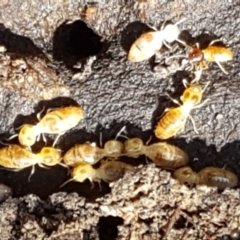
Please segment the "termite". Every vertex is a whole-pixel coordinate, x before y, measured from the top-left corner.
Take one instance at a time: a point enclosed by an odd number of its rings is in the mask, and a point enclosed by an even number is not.
[[[114,140],[110,140],[105,143],[105,144],[103,148],[99,148],[95,143],[88,143],[80,144],[76,145],[73,147],[68,151],[66,153],[63,158],[64,163],[69,166],[75,167],[76,166],[80,163],[85,162],[93,165],[105,157],[112,158],[118,158],[122,153],[123,149],[123,145],[120,141]]]
[[[101,181],[102,180],[106,182],[111,182],[116,181],[121,178],[122,178],[125,172],[128,171],[134,172],[135,168],[131,165],[118,161],[103,161],[105,162],[101,162],[101,166],[99,168],[95,169],[91,164],[85,163],[80,163],[78,166],[74,167],[71,173],[72,178],[61,185],[60,187],[62,187],[71,181],[82,182],[83,182],[87,179],[88,179],[92,182],[94,181],[100,183]]]
[[[175,41],[179,41],[181,44],[182,42],[178,37],[180,33],[180,31],[177,25],[178,25],[184,21],[186,20],[184,19],[183,19],[174,24],[169,24],[165,26],[165,23],[162,25],[161,30],[153,29],[155,31],[151,31],[144,33],[138,38],[135,41],[132,45],[129,52],[128,56],[128,60],[134,62],[139,62],[147,59],[151,57],[158,52],[161,48],[164,43],[169,49],[171,47],[166,43],[171,43]]]
[[[173,177],[177,179],[180,183],[186,183],[192,186],[193,185],[204,185],[217,187],[218,189],[222,190],[228,187],[233,187],[237,186],[238,182],[238,176],[233,173],[227,170],[222,168],[212,167],[207,167],[203,169],[197,173],[193,171],[190,167],[184,167],[174,171]]]
[[[203,94],[210,82],[209,81],[203,89],[199,84],[191,84],[187,86],[187,84],[184,80],[183,83],[186,89],[184,90],[183,95],[179,98],[182,102],[182,104],[180,103],[175,99],[170,98],[173,102],[179,105],[179,107],[169,108],[171,109],[166,109],[164,114],[163,116],[158,123],[155,129],[155,136],[160,139],[167,139],[175,135],[181,130],[185,127],[186,122],[188,118],[189,117],[193,124],[194,129],[196,133],[198,133],[197,132],[194,121],[190,114],[191,110],[194,109],[202,107],[206,102],[208,99],[204,101],[204,102],[200,104],[202,97]]]
[[[51,147],[45,147],[41,149],[40,153],[35,154],[28,150],[18,145],[10,145],[0,149],[0,166],[2,166],[9,169],[17,170],[21,170],[28,167],[33,166],[32,173],[31,171],[30,177],[34,172],[34,165],[38,164],[39,166],[44,167],[42,164],[46,165],[47,166],[53,166],[57,164],[63,165],[59,162],[61,162],[61,153],[58,149]]]
[[[213,44],[216,42],[222,41],[220,39],[216,39],[211,42],[208,47],[204,49],[200,49],[198,42],[196,45],[198,47],[192,49],[187,58],[191,64],[199,66],[200,70],[203,70],[207,68],[207,62],[216,62],[221,70],[226,74],[229,73],[222,67],[221,62],[231,61],[233,58],[233,54],[231,50],[230,49],[223,46],[214,46]]]
[[[39,121],[40,122],[35,125],[26,124],[22,126],[18,135],[18,137],[20,144],[29,148],[30,147],[36,142],[37,138],[39,138],[41,134],[44,136],[45,133],[50,134],[56,134],[58,135],[53,144],[53,146],[54,146],[61,135],[62,135],[68,130],[76,126],[78,123],[83,117],[83,111],[80,107],[72,106],[68,106],[70,107],[65,107],[48,112],[41,120],[40,118],[40,114],[37,115]],[[15,135],[11,137],[11,138],[15,137]]]
[[[165,142],[160,142],[149,145],[144,145],[143,141],[141,139],[137,138],[132,138],[134,139],[129,139],[125,141],[124,146],[124,150],[125,154],[129,157],[137,158],[141,155],[144,155],[154,162],[157,165],[162,167],[171,168],[175,168],[180,167],[186,165],[188,161],[188,157],[186,153],[179,148],[175,146],[169,144]]]
[[[230,61],[233,59],[233,55],[232,51],[228,48],[224,46],[212,45],[215,43],[221,41],[220,39],[216,39],[212,41],[211,41],[208,46],[204,49],[200,49],[199,43],[196,43],[196,47],[190,46],[186,44],[184,45],[186,46],[192,49],[191,50],[187,55],[175,55],[168,58],[166,62],[171,59],[174,58],[181,57],[179,58],[184,58],[186,59],[186,63],[190,63],[191,65],[191,71],[194,67],[196,71],[196,72],[200,72],[198,74],[199,76],[194,80],[198,81],[200,78],[202,71],[208,68],[208,63],[211,62],[216,62],[220,69],[226,74],[228,74],[228,73],[221,64],[223,62]]]

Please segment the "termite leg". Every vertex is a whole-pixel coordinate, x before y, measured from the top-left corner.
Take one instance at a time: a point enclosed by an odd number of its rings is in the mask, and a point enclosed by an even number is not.
[[[19,130],[26,124],[23,124],[18,127],[14,129],[16,130]]]
[[[100,193],[102,190],[101,181],[98,181],[99,189]]]
[[[56,108],[51,108],[47,109],[47,113],[51,112],[51,111],[59,109],[59,107],[54,107]]]
[[[38,120],[40,121],[41,119],[41,115],[44,111],[45,109],[45,105],[42,110],[36,115]]]
[[[167,93],[166,92],[166,96],[172,101],[176,104],[180,106],[181,106],[181,103],[177,100],[173,98]]]
[[[126,133],[126,126],[123,126],[120,130],[116,135],[114,140],[117,140],[118,137],[122,137],[126,139],[130,139],[129,138],[123,135],[121,135],[122,132]]]
[[[184,18],[180,20],[173,25],[178,25],[186,20],[186,18]]]
[[[208,98],[206,99],[200,104],[198,104],[198,105],[193,107],[193,109],[201,108],[203,106],[211,99]]]
[[[162,25],[160,30],[162,31],[164,28],[166,24],[167,20],[165,20]]]
[[[72,178],[66,181],[61,185],[60,186],[59,188],[61,188],[67,184],[72,181],[74,181],[74,178]]]
[[[15,134],[10,137],[4,140],[8,140],[6,141],[11,140],[14,138],[18,136],[18,134]]]
[[[146,24],[147,26],[155,31],[159,31],[158,30],[155,26],[153,26],[150,24]]]
[[[187,43],[183,41],[178,38],[175,40],[180,43],[186,47],[189,47],[189,45],[187,45]]]
[[[192,83],[198,83],[200,79],[202,74],[202,70],[197,70],[193,73],[195,74],[195,78],[190,82]]]
[[[59,139],[65,132],[62,132],[64,133],[58,134],[58,135],[54,141],[52,146],[54,147]]]
[[[93,189],[95,185],[93,181],[91,180],[90,179],[91,187],[90,189]]]
[[[39,163],[38,164],[41,168],[50,169],[49,167],[42,165],[44,164]]]
[[[209,44],[209,46],[212,45],[217,42],[222,42],[222,40],[220,39],[214,39],[216,40],[212,40]]]
[[[9,144],[5,143],[1,141],[0,140],[0,144],[4,145],[5,146],[9,146]]]
[[[226,74],[228,74],[228,73],[220,63],[221,62],[215,61],[218,65],[221,70]]]
[[[189,115],[189,117],[192,123],[195,133],[198,134],[197,128],[196,127],[195,122],[191,115]]]
[[[102,136],[102,132],[100,132],[99,141],[100,147],[102,148],[103,147]]]
[[[70,173],[70,169],[69,166],[66,165],[66,164],[59,162],[58,165],[63,166],[61,167],[67,168],[67,175],[71,174]]]
[[[37,142],[41,141],[40,140],[41,134],[39,134],[36,139]]]
[[[187,88],[189,84],[186,79],[182,79],[184,80],[182,81],[185,88]]]
[[[43,132],[42,134],[43,140],[46,146],[47,140],[45,136]]]
[[[168,49],[172,50],[172,47],[164,40],[163,39],[163,43]]]
[[[210,81],[208,81],[205,86],[203,90],[204,93],[205,91],[209,85],[210,83]],[[207,101],[208,101],[208,100],[207,99]]]
[[[161,115],[162,116],[157,117],[157,120],[161,119],[164,115],[164,114],[170,110],[170,108],[166,108]]]
[[[34,174],[35,170],[35,165],[33,165],[29,176],[28,178],[28,182],[30,182],[31,176]]]

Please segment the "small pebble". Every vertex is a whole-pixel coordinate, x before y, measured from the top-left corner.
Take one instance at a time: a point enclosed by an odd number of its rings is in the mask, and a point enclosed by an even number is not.
[[[0,202],[3,202],[4,201],[11,196],[12,196],[12,189],[6,185],[2,184],[0,184]]]

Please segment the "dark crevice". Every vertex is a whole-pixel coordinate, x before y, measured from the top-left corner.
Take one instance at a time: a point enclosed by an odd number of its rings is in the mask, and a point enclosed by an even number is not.
[[[60,25],[56,30],[53,39],[53,55],[54,59],[58,61],[62,61],[67,67],[72,68],[79,60],[83,61],[90,56],[97,55],[100,51],[102,47],[101,37],[97,35],[94,31],[87,26],[86,23],[80,20],[72,22],[65,22]]]
[[[6,48],[6,52],[10,54],[13,54],[15,57],[20,56],[34,56],[43,55],[42,51],[38,48],[30,38],[13,33],[10,29],[5,28],[5,27],[1,22],[0,25],[0,46],[4,46]]]
[[[97,227],[98,228],[99,238],[101,240],[112,240],[117,239],[118,235],[118,231],[117,226],[123,224],[123,219],[119,217],[108,216],[106,217],[100,217]]]

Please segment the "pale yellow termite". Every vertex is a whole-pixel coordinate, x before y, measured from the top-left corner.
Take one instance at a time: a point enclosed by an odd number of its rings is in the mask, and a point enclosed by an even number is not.
[[[160,139],[167,139],[175,135],[181,130],[183,129],[185,125],[188,118],[189,117],[192,121],[195,132],[197,132],[193,119],[190,114],[191,110],[197,108],[199,108],[204,105],[206,101],[205,101],[201,104],[200,104],[204,92],[209,83],[203,88],[198,84],[191,84],[187,87],[186,82],[184,82],[184,84],[186,88],[182,96],[181,97],[182,104],[177,101],[178,100],[172,99],[172,100],[179,105],[179,107],[175,107],[173,108],[167,109],[165,114],[163,116],[159,121],[155,129],[155,136]]]
[[[170,48],[167,42],[170,43],[177,41],[182,42],[178,37],[180,33],[180,31],[177,25],[184,21],[186,19],[183,19],[174,24],[169,24],[165,26],[164,27],[164,23],[161,29],[162,30],[152,29],[155,31],[151,31],[144,33],[138,38],[135,41],[132,45],[128,54],[128,60],[134,62],[139,62],[147,59],[151,57],[158,52],[161,48],[163,44]]]
[[[72,178],[63,184],[62,183],[61,187],[71,181],[82,182],[83,182],[87,179],[89,179],[92,183],[93,181],[101,183],[101,179],[102,180],[106,182],[111,182],[116,181],[121,178],[122,178],[124,174],[126,171],[130,171],[134,172],[135,168],[131,165],[122,162],[116,161],[103,161],[105,162],[101,162],[101,166],[100,167],[96,169],[91,165],[87,163],[80,163],[78,166],[74,167],[71,173]]]
[[[199,44],[197,44],[197,47],[192,49],[187,58],[188,58],[189,62],[195,65],[200,67],[200,70],[205,70],[203,69],[207,68],[207,63],[210,62],[216,62],[221,70],[227,75],[227,71],[222,67],[221,62],[231,61],[233,58],[233,54],[231,50],[230,49],[223,46],[214,46],[213,44],[218,41],[220,41],[218,38],[210,43],[208,47],[204,49],[200,49]]]
[[[233,187],[237,186],[238,182],[238,176],[233,173],[227,170],[222,168],[212,167],[207,167],[203,169],[199,172],[197,173],[193,171],[190,167],[185,167],[178,169],[176,169],[173,175],[180,183],[187,183],[190,185],[201,185],[214,186],[221,190],[226,188],[229,187]]]
[[[61,154],[59,150],[55,148],[51,147],[45,147],[41,149],[40,153],[35,154],[28,150],[20,146],[16,145],[10,145],[0,149],[0,166],[2,166],[9,169],[17,170],[21,170],[28,167],[33,166],[37,164],[43,168],[42,164],[46,165],[47,166],[53,166],[57,164],[63,165],[59,162],[61,162]],[[34,170],[34,168],[33,168],[30,176],[33,174]]]
[[[68,106],[70,107],[65,107],[48,112],[41,120],[39,117],[39,121],[40,122],[35,125],[31,125],[27,124],[23,125],[18,135],[18,138],[21,145],[28,147],[32,146],[36,141],[39,136],[46,133],[49,134],[56,134],[58,135],[53,145],[57,142],[58,138],[68,130],[76,126],[78,123],[83,117],[83,111],[80,107],[72,106]]]
[[[110,140],[105,143],[103,148],[100,148],[96,146],[96,144],[85,143],[76,145],[68,151],[66,153],[63,158],[63,160],[66,165],[74,167],[78,165],[79,163],[84,162],[88,163],[93,165],[105,157],[112,158],[118,158],[122,153],[123,149],[123,145],[120,141],[114,140]]]
[[[188,161],[188,157],[186,153],[179,148],[175,146],[169,144],[165,142],[160,142],[149,145],[144,145],[143,141],[141,139],[137,138],[133,138],[125,141],[124,146],[124,151],[126,155],[130,157],[137,158],[141,155],[144,155],[154,162],[157,165],[162,167],[171,168],[175,168],[180,167],[186,165]]]

